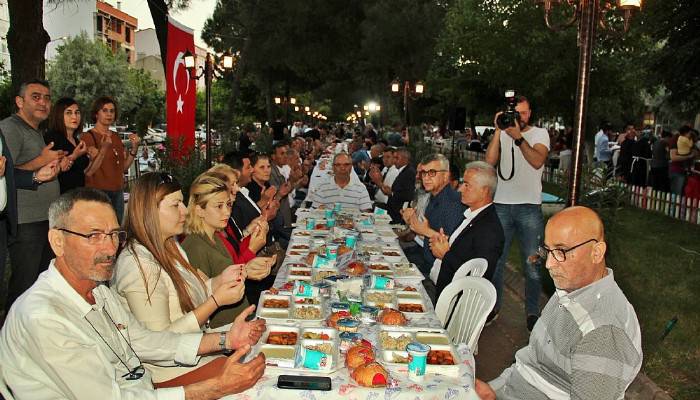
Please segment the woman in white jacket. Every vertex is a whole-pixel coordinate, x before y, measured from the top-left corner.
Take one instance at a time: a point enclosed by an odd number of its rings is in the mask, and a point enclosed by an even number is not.
[[[157,331],[190,332],[207,331],[209,317],[221,306],[235,303],[243,299],[245,274],[243,265],[231,265],[216,277],[209,278],[191,265],[177,240],[177,235],[182,234],[187,211],[179,185],[170,175],[162,173],[147,173],[137,180],[131,190],[124,227],[128,235],[127,241],[118,258],[111,285],[138,320],[148,328]],[[214,365],[223,362],[224,356],[203,357],[195,367],[165,367],[147,364],[156,386],[171,386],[171,379],[181,384],[199,380],[220,372]],[[220,359],[206,369],[205,364]]]

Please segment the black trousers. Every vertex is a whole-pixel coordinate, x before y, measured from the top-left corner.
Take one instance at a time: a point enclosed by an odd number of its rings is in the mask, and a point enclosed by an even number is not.
[[[11,272],[5,309],[8,311],[13,302],[26,290],[35,282],[39,274],[48,268],[49,263],[54,256],[53,252],[49,245],[48,236],[49,225],[48,221],[41,221],[32,223],[18,224],[16,237],[9,239],[8,247],[10,259]]]
[[[5,297],[6,292],[5,285],[5,270],[7,258],[7,239],[8,237],[7,218],[4,214],[0,218],[0,298]]]

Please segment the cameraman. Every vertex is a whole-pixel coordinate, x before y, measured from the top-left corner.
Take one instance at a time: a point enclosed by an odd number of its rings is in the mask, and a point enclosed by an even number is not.
[[[537,251],[542,242],[544,228],[541,207],[541,179],[550,146],[549,136],[546,129],[530,126],[531,110],[529,101],[523,96],[509,98],[511,115],[506,115],[502,112],[497,113],[494,120],[495,132],[486,150],[486,161],[498,169],[498,183],[494,201],[497,213],[505,234],[504,249],[494,272],[493,281],[497,290],[497,301],[489,321],[497,317],[502,301],[503,273],[513,236],[518,235],[523,268],[526,278],[526,298],[527,328],[531,331],[540,315],[539,300],[541,288],[541,263]],[[513,124],[509,126],[499,126],[499,119],[503,122],[503,116],[512,116]]]

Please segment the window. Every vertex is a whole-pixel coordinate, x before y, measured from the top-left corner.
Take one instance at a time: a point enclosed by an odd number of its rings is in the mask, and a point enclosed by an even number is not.
[[[101,15],[97,15],[96,18],[96,28],[97,32],[103,32],[103,18]]]
[[[122,32],[122,21],[117,21],[116,24],[116,33],[121,34]]]
[[[130,43],[131,43],[131,29],[127,26],[125,29],[125,42]]]

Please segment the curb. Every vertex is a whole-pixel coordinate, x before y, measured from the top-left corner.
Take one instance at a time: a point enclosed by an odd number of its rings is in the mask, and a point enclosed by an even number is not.
[[[636,400],[673,400],[670,396],[654,382],[642,371],[640,371],[628,388],[625,395],[625,399]],[[523,275],[512,266],[510,262],[507,262],[504,274],[504,284],[517,295],[520,299],[524,301],[524,286],[525,284]],[[545,304],[549,299],[541,292],[540,299],[541,303]]]

